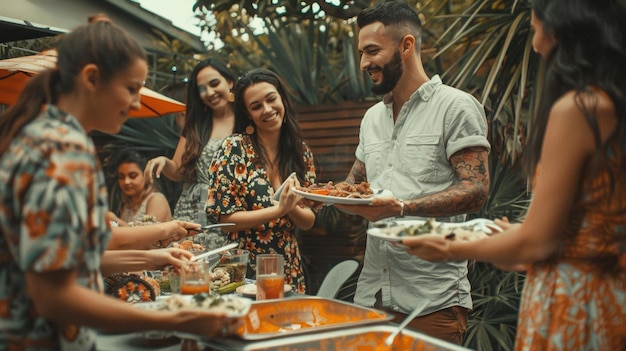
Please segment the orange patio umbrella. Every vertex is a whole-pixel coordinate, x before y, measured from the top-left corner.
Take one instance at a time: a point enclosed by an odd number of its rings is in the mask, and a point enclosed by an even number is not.
[[[57,56],[56,50],[47,50],[38,54],[1,60],[0,61],[0,104],[11,105],[16,101],[23,87],[28,79],[32,76],[41,72],[46,69],[54,68],[56,64]],[[185,105],[175,100],[144,87],[140,90],[141,98],[141,109],[132,111],[128,114],[133,117],[156,117],[171,113],[185,112]]]

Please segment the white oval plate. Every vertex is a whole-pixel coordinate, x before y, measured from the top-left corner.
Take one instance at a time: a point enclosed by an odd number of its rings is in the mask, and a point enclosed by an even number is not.
[[[313,194],[294,188],[293,191],[297,194],[302,196],[307,199],[323,203],[336,204],[359,205],[369,205],[375,197],[382,197],[389,196],[393,197],[393,195],[390,191],[386,190],[378,191],[374,190],[374,194],[367,198],[356,198],[340,197],[325,195]]]
[[[256,297],[256,284],[244,284],[246,285],[239,286],[236,290],[237,293],[243,296],[254,297]],[[284,292],[287,293],[291,291],[292,290],[292,286],[288,284],[284,284]]]
[[[422,225],[427,221],[423,220],[395,220],[388,223],[394,225],[381,228],[377,227],[369,228],[366,233],[370,236],[389,241],[399,241],[404,238],[410,237],[412,236],[400,235],[402,231],[408,227]],[[481,231],[487,234],[490,234],[494,231],[502,231],[492,220],[479,218],[465,222],[455,223],[449,223],[435,222],[435,226],[440,226],[446,231],[452,231],[458,228],[463,228],[476,231]]]

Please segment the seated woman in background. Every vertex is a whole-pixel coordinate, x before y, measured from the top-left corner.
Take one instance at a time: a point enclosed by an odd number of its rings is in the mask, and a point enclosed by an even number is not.
[[[212,222],[236,222],[235,227],[227,227],[232,231],[228,239],[232,242],[239,242],[239,247],[250,251],[247,278],[255,277],[255,260],[257,254],[272,253],[284,254],[285,260],[285,282],[295,287],[299,293],[306,293],[306,287],[300,252],[295,234],[296,228],[309,229],[314,225],[315,215],[311,209],[298,206],[301,197],[289,190],[298,183],[292,178],[288,181],[277,204],[272,203],[273,192],[294,172],[301,183],[315,183],[315,171],[312,153],[303,140],[302,132],[296,118],[295,113],[284,86],[276,74],[265,69],[254,69],[241,76],[235,87],[235,113],[238,118],[247,118],[250,124],[244,134],[236,134],[226,138],[209,169],[210,181],[206,210]]]
[[[144,170],[147,160],[137,152],[133,150],[123,150],[116,158],[116,162],[117,184],[121,193],[121,200],[119,204],[119,210],[116,210],[117,220],[113,219],[121,226],[132,225],[143,223],[158,223],[168,221],[172,219],[171,212],[168,202],[164,195],[157,190],[155,184],[144,177]]]

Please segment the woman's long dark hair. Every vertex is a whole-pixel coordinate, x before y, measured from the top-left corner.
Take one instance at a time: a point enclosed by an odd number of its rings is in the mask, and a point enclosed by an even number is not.
[[[584,114],[595,136],[598,156],[606,153],[608,145],[602,145],[596,115],[596,104],[581,96],[596,87],[606,92],[614,104],[618,122],[613,137],[619,141],[623,156],[626,154],[626,78],[626,5],[618,0],[533,0],[532,8],[535,15],[541,22],[546,33],[555,37],[555,45],[546,59],[546,76],[537,111],[531,128],[525,163],[527,173],[532,176],[539,161],[549,114],[554,103],[564,94],[569,91],[575,91],[577,103]],[[621,160],[621,170],[625,166],[626,160]],[[618,174],[611,174],[613,180],[617,179]]]
[[[214,59],[207,59],[198,63],[192,72],[188,84],[186,99],[186,110],[185,123],[181,135],[186,138],[186,147],[182,157],[180,171],[183,177],[187,181],[195,181],[197,172],[196,165],[204,147],[207,143],[212,132],[213,126],[213,110],[206,105],[202,100],[198,88],[197,75],[203,69],[207,67],[212,67],[224,77],[229,82],[234,82],[235,78],[225,63]]]
[[[237,82],[234,89],[235,97],[235,111],[236,119],[245,120],[249,120],[247,109],[244,100],[244,94],[247,88],[257,83],[264,82],[271,84],[276,88],[284,105],[285,110],[284,123],[281,127],[278,156],[278,168],[282,179],[286,179],[290,173],[295,171],[299,179],[302,183],[306,180],[302,179],[307,170],[303,155],[304,151],[303,140],[303,134],[296,117],[295,111],[283,83],[275,73],[266,69],[254,69],[245,73]],[[255,150],[258,152],[261,162],[266,165],[269,164],[267,152],[261,145],[258,140],[257,133],[252,133],[251,138]]]
[[[45,71],[30,79],[23,89],[16,103],[9,108],[4,115],[0,116],[0,154],[7,151],[12,140],[19,134],[23,127],[36,118],[45,104],[55,104],[59,95],[74,91],[76,78],[86,64],[95,64],[100,71],[100,75],[105,83],[127,68],[138,59],[146,60],[146,55],[142,47],[129,35],[125,31],[108,21],[98,21],[78,28],[60,38],[57,50],[58,55],[56,68]]]

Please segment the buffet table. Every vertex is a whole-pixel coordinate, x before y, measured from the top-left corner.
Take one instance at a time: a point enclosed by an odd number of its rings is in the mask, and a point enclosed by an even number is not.
[[[160,351],[291,351],[304,350],[335,351],[339,350],[380,351],[420,350],[429,351],[461,351],[466,349],[411,330],[405,330],[397,336],[391,346],[384,346],[385,338],[392,333],[397,325],[389,322],[392,317],[385,312],[348,303],[343,301],[314,297],[292,297],[280,299],[261,301],[252,304],[238,335],[228,338],[206,339],[195,336],[174,333],[158,338],[148,339],[149,335],[139,333],[125,334],[101,334],[97,341],[97,351],[125,350],[132,351],[155,350]]]

